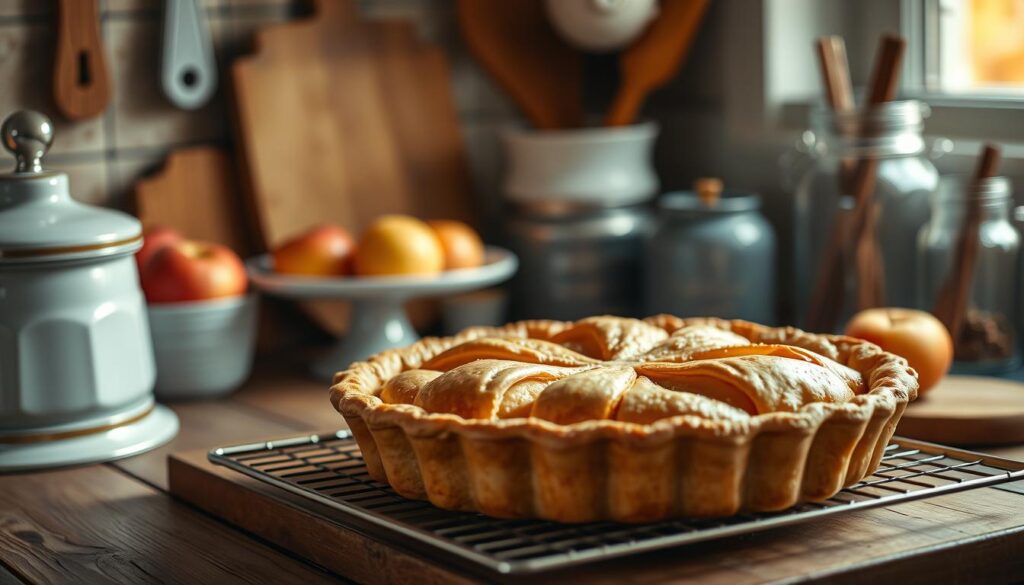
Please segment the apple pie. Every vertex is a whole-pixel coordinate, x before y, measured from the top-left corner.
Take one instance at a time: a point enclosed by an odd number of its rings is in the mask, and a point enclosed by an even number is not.
[[[792,328],[772,328],[742,321],[679,318],[663,315],[641,320],[604,316],[574,322],[524,321],[497,328],[474,328],[450,338],[426,338],[404,349],[385,351],[336,375],[331,401],[348,422],[374,480],[386,482],[405,497],[428,500],[440,508],[478,512],[502,518],[541,518],[566,522],[604,521],[643,522],[686,516],[726,516],[742,511],[778,511],[803,501],[825,499],[874,471],[908,402],[917,396],[917,376],[904,360],[870,343],[847,337],[811,334]]]

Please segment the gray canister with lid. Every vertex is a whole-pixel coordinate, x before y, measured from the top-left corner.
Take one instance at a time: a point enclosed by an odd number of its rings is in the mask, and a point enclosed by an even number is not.
[[[774,323],[776,296],[775,292],[776,240],[771,226],[760,213],[761,201],[759,195],[726,191],[718,198],[705,202],[693,191],[667,193],[658,202],[657,226],[648,243],[646,273],[646,297],[648,313],[669,313],[681,316],[708,316],[745,319],[761,323]]]

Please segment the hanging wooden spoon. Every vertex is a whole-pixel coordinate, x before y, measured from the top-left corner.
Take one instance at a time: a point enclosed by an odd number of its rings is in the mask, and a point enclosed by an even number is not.
[[[105,110],[110,96],[110,87],[106,61],[100,38],[98,0],[60,0],[58,7],[58,24],[56,62],[54,74],[54,97],[59,110],[68,118],[76,120],[91,118],[99,115]]]
[[[708,5],[708,0],[662,0],[658,14],[648,30],[631,46],[620,55],[620,88],[605,119],[605,126],[623,126],[633,123],[648,95],[656,89],[668,82],[674,76],[685,57]]]
[[[559,37],[547,18],[543,0],[518,0],[514,2],[487,0],[459,0],[457,6],[459,24],[468,46],[475,57],[512,98],[537,129],[578,128],[582,123],[582,56]]]

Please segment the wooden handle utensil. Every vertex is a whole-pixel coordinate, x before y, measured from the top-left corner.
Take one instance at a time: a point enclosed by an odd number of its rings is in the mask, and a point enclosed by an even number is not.
[[[58,26],[56,60],[54,75],[54,97],[59,110],[68,118],[76,120],[91,118],[99,115],[105,110],[110,97],[110,86],[106,61],[100,38],[98,0],[60,0],[58,6]]]
[[[633,123],[648,94],[667,82],[673,77],[686,56],[708,4],[708,0],[662,0],[657,17],[647,31],[631,46],[620,55],[620,88],[605,119],[605,126],[623,126]]]
[[[458,0],[457,7],[459,24],[468,46],[474,56],[511,97],[537,129],[575,128],[582,125],[582,56],[559,37],[546,17],[543,0],[518,0],[514,2],[487,0]]]

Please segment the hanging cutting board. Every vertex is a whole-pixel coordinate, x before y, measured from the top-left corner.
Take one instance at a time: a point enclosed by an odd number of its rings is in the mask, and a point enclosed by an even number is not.
[[[178,150],[170,154],[159,172],[135,183],[135,201],[137,213],[144,226],[165,225],[179,230],[189,238],[225,244],[244,257],[252,249],[246,232],[244,209],[237,191],[232,160],[225,151],[215,147],[202,146]]]
[[[447,63],[440,49],[418,40],[412,24],[401,20],[363,21],[351,0],[315,0],[311,19],[274,26],[256,33],[254,54],[237,60],[233,66],[234,95],[246,190],[255,210],[262,246],[271,247],[317,223],[334,222],[356,232],[379,214],[401,212],[428,218],[470,218],[470,191]]]
[[[901,435],[933,442],[956,445],[987,445],[1024,443],[1024,383],[988,377],[972,376],[948,376],[922,398],[909,405],[898,426],[897,433]]]

